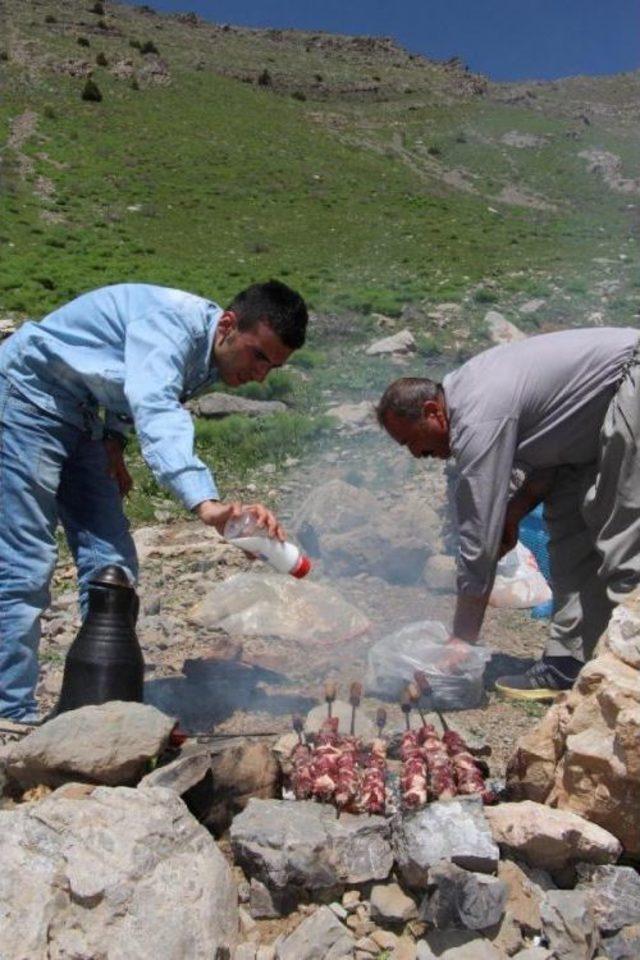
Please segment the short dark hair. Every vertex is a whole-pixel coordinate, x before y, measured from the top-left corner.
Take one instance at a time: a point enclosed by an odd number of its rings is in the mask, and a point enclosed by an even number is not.
[[[427,401],[437,399],[442,392],[442,384],[427,378],[402,377],[392,382],[385,390],[376,408],[376,413],[379,423],[384,426],[384,418],[390,413],[402,418],[410,420],[416,420],[420,418],[423,405]]]
[[[280,281],[272,279],[263,283],[255,283],[238,294],[227,309],[236,314],[239,330],[249,330],[261,322],[267,323],[285,346],[291,349],[297,349],[304,345],[308,320],[307,308],[302,296]]]

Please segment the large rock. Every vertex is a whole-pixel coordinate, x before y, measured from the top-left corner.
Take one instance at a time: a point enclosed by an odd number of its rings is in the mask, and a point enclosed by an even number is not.
[[[604,938],[601,943],[601,953],[610,960],[637,960],[640,955],[640,924],[636,924],[624,928],[615,934]]]
[[[246,398],[239,395],[231,395],[220,392],[212,392],[188,403],[188,407],[195,415],[205,418],[220,418],[235,414],[252,417],[270,415],[287,411],[287,405],[280,401],[262,401]]]
[[[179,755],[169,763],[159,766],[142,778],[138,786],[142,788],[147,787],[161,787],[171,789],[181,796],[202,781],[209,771],[211,764],[211,758],[210,751],[202,745],[187,743],[180,751]]]
[[[501,803],[494,807],[487,807],[485,812],[494,840],[509,854],[521,857],[530,864],[553,872],[580,861],[602,864],[616,862],[621,852],[621,846],[614,836],[596,825],[567,810],[559,810],[531,801],[524,801],[520,803]]]
[[[306,919],[287,937],[276,945],[276,960],[342,960],[346,956],[350,956],[355,945],[355,939],[328,907],[322,907]]]
[[[505,955],[490,942],[470,932],[461,930],[455,930],[443,931],[435,930],[430,932],[418,943],[417,960],[505,960]]]
[[[429,881],[430,891],[424,899],[420,909],[420,918],[436,929],[460,928],[477,931],[493,927],[499,923],[504,913],[507,896],[507,886],[498,878],[465,870],[448,861],[442,861],[429,870]]]
[[[390,354],[403,355],[416,351],[416,341],[409,329],[404,329],[393,335],[374,342],[367,347],[365,351],[366,355],[371,356]]]
[[[370,913],[372,920],[383,924],[398,925],[417,917],[417,909],[414,900],[405,894],[401,887],[396,883],[373,886],[370,897]]]
[[[489,310],[485,316],[485,323],[487,327],[489,336],[493,343],[497,345],[501,345],[515,342],[526,338],[526,335],[514,324],[509,321],[500,313],[494,310]]]
[[[577,888],[585,892],[600,931],[605,934],[611,934],[626,926],[640,924],[640,875],[631,867],[607,865],[594,867],[582,863],[578,868],[579,880]]]
[[[61,714],[32,732],[22,740],[0,748],[0,762],[5,764],[9,778],[26,788],[40,784],[56,787],[70,780],[78,779],[107,785],[134,784],[145,773],[148,762],[166,749],[175,720],[153,707],[133,702],[112,701],[99,706],[88,706]]]
[[[473,799],[433,802],[422,809],[394,821],[392,839],[398,873],[407,886],[418,889],[425,887],[429,881],[429,869],[441,860],[448,860],[463,868],[489,873],[496,871],[499,858],[499,851],[491,836],[481,802]]]
[[[554,890],[547,893],[541,907],[541,912],[544,934],[554,957],[558,960],[589,960],[596,955],[599,942],[599,937],[594,916],[587,898],[583,892],[575,890]]]
[[[546,872],[540,869],[531,868],[511,860],[501,860],[498,866],[498,876],[505,884],[507,888],[507,897],[506,908],[525,934],[529,936],[540,934],[541,927],[540,905],[544,897],[545,892],[555,887],[551,878]]]
[[[359,403],[344,403],[327,409],[327,414],[337,420],[339,429],[344,429],[356,431],[375,426],[376,420],[374,406],[370,401],[363,401]]]
[[[344,814],[337,818],[333,807],[312,802],[265,800],[252,799],[244,811],[235,818],[231,826],[230,837],[236,859],[248,875],[256,878],[271,890],[292,892],[296,897],[303,898],[307,895],[326,897],[339,895],[346,884],[358,884],[387,878],[393,865],[393,857],[389,840],[389,825],[383,817],[376,816],[366,817]]]
[[[352,576],[361,573],[377,576],[390,582],[417,583],[421,579],[425,561],[432,551],[431,543],[437,536],[441,524],[433,510],[424,502],[398,505],[391,509],[385,507],[369,492],[338,479],[334,479],[314,489],[296,513],[291,524],[292,531],[310,556],[321,559],[332,577]]]
[[[583,668],[572,691],[560,697],[537,727],[521,738],[508,767],[508,787],[513,797],[534,799],[560,809],[573,811],[607,830],[619,839],[627,856],[640,858],[640,806],[637,801],[640,784],[640,604],[635,597],[627,606],[616,609],[606,636],[600,645],[600,654]]]
[[[25,804],[12,811],[0,811],[0,909],[2,936],[0,952],[4,960],[51,957],[102,958],[113,960],[210,960],[215,956],[233,955],[238,927],[237,895],[230,869],[209,833],[195,821],[175,792],[159,788],[141,789],[96,787],[90,796],[75,799],[54,793],[38,804]]]

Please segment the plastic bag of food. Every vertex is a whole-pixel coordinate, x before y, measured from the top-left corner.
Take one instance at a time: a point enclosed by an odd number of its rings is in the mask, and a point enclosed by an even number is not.
[[[489,601],[490,605],[501,608],[525,609],[535,607],[552,599],[551,590],[539,568],[533,553],[518,541],[515,548],[504,556],[497,565],[495,581]]]
[[[367,667],[366,686],[368,691],[393,698],[398,698],[405,684],[414,679],[414,672],[419,669],[427,675],[432,691],[432,705],[440,710],[465,709],[479,706],[483,699],[483,675],[486,664],[491,657],[491,652],[485,647],[459,643],[459,648],[465,655],[454,667],[450,665],[452,649],[446,642],[451,634],[439,621],[421,621],[407,625],[376,642],[369,650]],[[424,706],[430,706],[427,698]]]
[[[337,646],[364,633],[370,625],[368,618],[329,586],[270,573],[251,572],[237,574],[212,586],[205,596],[190,612],[190,621],[201,627],[221,629],[232,635],[275,637],[294,640],[301,645]]]

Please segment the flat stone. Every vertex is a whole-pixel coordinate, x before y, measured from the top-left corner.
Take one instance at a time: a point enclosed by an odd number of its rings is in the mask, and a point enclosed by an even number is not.
[[[434,889],[423,900],[420,910],[420,918],[437,929],[460,928],[477,931],[493,927],[499,923],[504,913],[507,891],[506,885],[498,878],[468,871],[446,861],[442,861],[429,870],[429,887]]]
[[[310,801],[284,801],[251,799],[244,811],[235,818],[231,826],[230,837],[236,860],[248,875],[265,884],[272,891],[332,895],[341,895],[346,885],[386,879],[392,869],[393,857],[389,840],[389,826],[385,818],[378,816],[365,817],[343,813],[338,819],[332,807]]]
[[[390,960],[416,960],[417,952],[416,944],[411,938],[404,936],[399,938],[397,943],[390,956]]]
[[[392,838],[397,868],[402,880],[411,888],[424,888],[429,880],[429,869],[441,860],[447,860],[466,869],[489,873],[495,872],[499,859],[499,851],[491,836],[481,801],[469,798],[464,800],[437,801],[416,812],[394,820]]]
[[[138,789],[97,786],[90,795],[78,799],[54,793],[37,803],[28,803],[0,813],[0,915],[2,919],[2,956],[8,958],[80,957],[95,958],[106,956],[133,958],[147,956],[159,960],[210,960],[215,954],[232,956],[238,937],[237,893],[231,870],[210,834],[192,816],[175,792],[161,788]],[[168,898],[180,908],[166,910]]]
[[[335,902],[328,905],[337,918],[343,921],[347,918],[348,914],[349,915],[347,910],[339,903]]]
[[[489,939],[496,948],[508,956],[512,956],[520,950],[524,945],[524,940],[520,926],[510,912],[506,910],[499,924],[494,928],[484,931],[484,935]]]
[[[489,822],[494,840],[505,850],[522,858],[529,864],[553,871],[575,862],[611,863],[618,859],[622,849],[618,840],[604,829],[567,810],[558,810],[533,801],[524,801],[519,803],[503,803],[485,809],[486,818]]]
[[[145,772],[149,761],[163,752],[167,745],[175,720],[151,706],[133,702],[111,701],[100,706],[88,706],[60,714],[19,741],[0,748],[0,761],[4,763],[9,778],[25,788],[42,784],[55,787],[72,780],[84,780],[105,785],[128,785],[136,783]]]
[[[376,341],[368,346],[365,351],[365,355],[372,356],[390,354],[399,354],[403,355],[415,351],[416,347],[415,339],[412,333],[408,329],[404,329],[393,335]]]
[[[167,764],[158,767],[142,778],[138,785],[139,789],[158,786],[168,788],[181,795],[201,781],[210,769],[211,763],[211,755],[209,750],[199,744],[185,744],[181,749],[179,757]]]
[[[350,890],[345,892],[342,898],[342,904],[349,913],[353,912],[361,901],[361,893],[357,890]]]
[[[359,403],[345,403],[327,409],[326,413],[337,420],[340,427],[348,429],[357,429],[369,426],[375,426],[376,420],[374,406],[370,401],[363,401]]]
[[[595,866],[580,864],[578,868],[579,881],[577,887],[586,891],[599,928],[602,933],[611,934],[627,926],[640,923],[640,877],[635,869],[630,867],[609,865]]]
[[[205,418],[220,418],[236,414],[252,417],[269,415],[285,412],[288,408],[282,401],[263,401],[246,398],[239,395],[231,395],[220,392],[213,392],[189,402],[187,406],[197,416]]]
[[[546,305],[546,300],[537,298],[526,301],[519,308],[519,313],[526,316],[536,313]]]
[[[370,897],[370,910],[371,918],[375,921],[390,924],[400,924],[417,917],[417,908],[413,899],[405,894],[401,887],[396,882],[384,885],[377,885],[373,887]]]
[[[328,907],[322,907],[306,919],[276,947],[276,960],[339,960],[345,955],[350,955],[355,945],[355,940]]]
[[[255,944],[246,942],[240,944],[236,949],[233,960],[256,960],[257,950]]]
[[[513,960],[552,960],[552,954],[547,948],[540,946],[533,946],[524,949],[515,954]]]
[[[552,890],[547,893],[541,907],[541,914],[544,934],[554,957],[558,960],[589,960],[596,955],[599,942],[599,937],[595,920],[585,891],[569,890]]]

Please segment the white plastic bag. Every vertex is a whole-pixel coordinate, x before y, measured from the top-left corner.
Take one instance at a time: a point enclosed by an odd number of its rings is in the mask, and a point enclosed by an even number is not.
[[[504,556],[497,565],[495,581],[489,601],[490,605],[501,608],[526,609],[548,602],[552,597],[551,590],[540,570],[532,552],[518,541],[515,548]]]
[[[461,644],[466,656],[453,668],[448,665],[452,650],[446,642],[450,634],[442,623],[435,621],[420,621],[406,626],[376,642],[369,650],[366,683],[367,690],[395,698],[399,696],[405,684],[414,679],[415,670],[424,671],[431,685],[433,706],[443,710],[472,708],[481,705],[483,697],[483,675],[486,664],[491,657],[491,652],[485,647]]]

